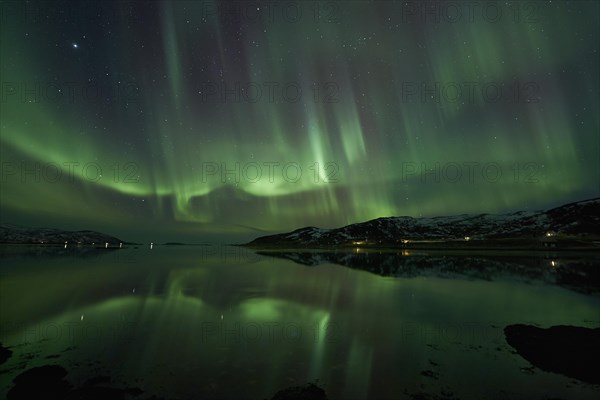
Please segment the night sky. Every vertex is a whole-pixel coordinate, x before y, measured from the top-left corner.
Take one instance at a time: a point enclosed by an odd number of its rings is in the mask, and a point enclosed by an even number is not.
[[[427,216],[537,209],[600,196],[599,2],[430,2],[358,1],[330,2],[216,2],[203,1],[1,2],[1,223],[97,230],[130,240],[208,242],[235,241],[306,226],[329,228],[386,216]]]

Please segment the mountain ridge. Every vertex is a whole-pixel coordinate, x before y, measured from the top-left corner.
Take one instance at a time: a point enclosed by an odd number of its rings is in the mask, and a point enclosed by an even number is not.
[[[501,214],[465,214],[446,216],[424,217],[382,217],[333,229],[325,229],[312,226],[297,229],[290,232],[259,237],[244,245],[251,247],[308,247],[372,245],[394,246],[428,242],[449,242],[454,241],[473,242],[505,240],[519,238],[549,242],[570,237],[600,239],[600,197],[577,202],[569,203],[543,211],[519,211]]]
[[[86,230],[70,231],[53,228],[31,228],[10,224],[2,224],[0,227],[0,244],[63,244],[66,242],[70,244],[83,244],[90,245],[94,243],[101,244],[110,243],[108,244],[128,243],[116,237],[106,234],[90,230]]]

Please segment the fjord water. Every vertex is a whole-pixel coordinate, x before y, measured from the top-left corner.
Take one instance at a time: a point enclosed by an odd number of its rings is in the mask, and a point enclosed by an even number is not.
[[[417,272],[407,276],[383,276],[357,268],[325,262],[312,267],[283,258],[263,255],[238,247],[198,246],[163,246],[87,251],[4,246],[0,251],[2,257],[0,281],[0,340],[13,354],[0,368],[0,396],[4,398],[16,376],[34,366],[59,365],[69,371],[65,379],[76,387],[97,376],[109,377],[111,386],[144,390],[138,398],[212,398],[257,399],[271,398],[279,390],[313,381],[326,390],[329,399],[372,399],[433,398],[490,399],[597,398],[599,387],[533,367],[507,344],[503,334],[505,325],[521,323],[541,326],[570,325],[595,328],[600,325],[600,300],[599,296],[541,279],[503,274],[487,276]],[[534,256],[549,269],[560,262],[560,255],[550,259],[542,254]],[[401,252],[394,257],[412,257]],[[470,257],[464,257],[465,263],[474,263]]]

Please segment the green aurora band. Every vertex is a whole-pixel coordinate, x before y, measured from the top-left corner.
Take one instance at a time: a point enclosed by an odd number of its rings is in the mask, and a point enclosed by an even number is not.
[[[18,5],[4,6],[1,33],[1,222],[100,230],[134,239],[185,239],[204,240],[247,239],[263,232],[283,231],[310,225],[332,227],[393,215],[424,216],[536,209],[600,195],[598,7],[597,2],[535,3],[534,20],[525,22],[523,3],[508,3],[522,10],[519,20],[503,5],[503,18],[491,23],[476,12],[474,21],[406,21],[401,2],[295,2],[302,15],[293,21],[274,11],[272,20],[256,10],[257,19],[218,12],[223,3],[177,1],[144,3],[123,1],[92,4],[103,12],[90,14],[90,3],[70,5],[65,17],[44,18],[47,6],[23,14]],[[114,88],[108,96],[82,95],[85,86]],[[437,81],[441,88],[439,99],[421,87],[433,88]],[[335,20],[315,19],[316,6]],[[465,91],[472,82],[478,83],[471,98]],[[221,174],[238,164],[240,173]],[[463,90],[456,102],[456,84]],[[74,84],[73,98],[67,91]]]

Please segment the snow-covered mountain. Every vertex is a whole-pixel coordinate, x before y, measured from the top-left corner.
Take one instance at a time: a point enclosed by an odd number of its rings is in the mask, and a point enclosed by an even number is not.
[[[120,243],[125,243],[120,239],[112,236],[97,232],[88,230],[76,231],[67,231],[50,228],[29,228],[12,225],[0,225],[0,243],[23,244],[62,244],[66,242],[74,244],[79,243],[89,245],[93,243],[100,244],[108,243],[114,245]]]
[[[589,200],[567,204],[550,210],[534,212],[524,211],[505,214],[482,214],[415,218],[406,216],[380,218],[335,229],[322,229],[314,227],[305,227],[292,232],[260,237],[247,244],[249,246],[288,246],[292,247],[362,245],[395,245],[405,242],[432,240],[446,241],[459,240],[483,240],[525,238],[538,238],[546,236],[558,236],[600,237],[600,197]]]

